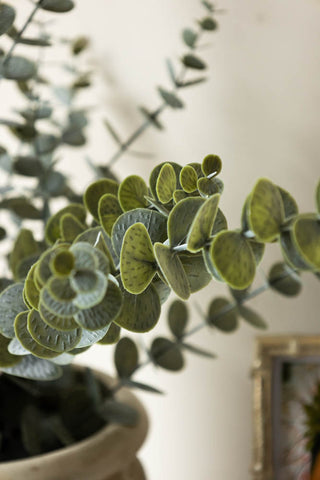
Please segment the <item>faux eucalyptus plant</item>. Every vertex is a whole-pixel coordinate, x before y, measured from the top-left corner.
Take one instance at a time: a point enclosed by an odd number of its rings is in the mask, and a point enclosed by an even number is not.
[[[19,231],[8,257],[13,279],[2,279],[3,290],[0,296],[0,363],[2,396],[20,393],[19,408],[22,412],[9,428],[3,428],[5,420],[0,414],[3,441],[2,458],[9,459],[50,450],[72,443],[96,431],[104,422],[114,418],[128,424],[136,420],[133,411],[113,401],[111,393],[96,382],[89,370],[81,374],[67,367],[77,355],[97,343],[108,345],[115,344],[115,364],[119,380],[113,391],[122,385],[158,392],[157,388],[134,381],[132,375],[148,361],[173,372],[184,367],[183,351],[189,351],[210,357],[214,355],[186,342],[193,332],[205,326],[230,332],[236,329],[240,316],[257,328],[266,328],[265,321],[245,304],[249,299],[270,287],[286,295],[297,295],[301,286],[300,273],[305,271],[320,276],[320,182],[316,192],[316,207],[313,213],[301,214],[291,193],[263,177],[252,188],[243,207],[239,229],[230,230],[220,206],[223,184],[220,175],[223,164],[217,155],[209,154],[201,161],[182,166],[172,162],[161,163],[152,169],[148,184],[140,176],[130,175],[122,181],[110,177],[110,167],[149,125],[161,127],[158,116],[165,107],[180,108],[184,105],[176,93],[176,89],[203,82],[202,78],[183,80],[185,69],[204,70],[207,65],[193,53],[200,34],[191,28],[183,31],[183,39],[190,51],[182,57],[183,74],[177,76],[172,61],[168,63],[173,89],[158,88],[163,104],[153,112],[142,107],[146,122],[124,142],[107,121],[107,128],[119,145],[119,150],[106,166],[94,167],[99,178],[89,185],[82,198],[71,190],[64,176],[56,170],[55,151],[63,143],[79,147],[85,143],[86,113],[69,105],[68,120],[59,134],[41,133],[40,120],[52,118],[52,110],[30,86],[41,83],[38,66],[23,57],[12,55],[19,42],[45,49],[52,42],[49,34],[35,38],[25,37],[24,31],[39,9],[60,12],[72,10],[72,0],[39,0],[21,31],[13,28],[15,12],[12,6],[0,3],[0,33],[7,34],[14,40],[11,48],[2,56],[0,71],[3,79],[14,79],[32,104],[20,114],[23,118],[19,124],[2,121],[21,141],[28,153],[13,157],[3,149],[10,173],[34,177],[43,202],[36,217],[45,221],[44,237],[39,240],[33,232],[19,224]],[[207,286],[211,280],[223,282],[229,287],[233,300],[224,297],[212,298],[201,324],[188,330],[188,300],[191,295]],[[156,337],[147,352],[147,360],[140,363],[136,343],[126,332],[144,333],[153,329],[159,321],[162,306],[172,291],[178,298],[170,305],[168,317],[171,338]],[[284,260],[271,267],[266,285],[255,290],[251,288],[266,245],[277,242]],[[0,207],[10,209],[23,220],[26,205],[32,205],[31,197],[14,196],[14,183],[3,186]],[[208,2],[202,2],[207,14],[198,23],[201,32],[216,30],[215,7]],[[74,68],[76,78],[69,89],[69,100],[74,99],[77,89],[88,86],[88,76]],[[50,216],[50,199],[61,195],[68,203],[60,210]],[[82,37],[71,43],[73,55],[78,56],[88,43]],[[19,448],[9,435],[18,428],[22,431]],[[53,175],[58,180],[59,190],[53,193],[50,189],[54,182],[43,180]],[[86,420],[79,424],[80,416]]]

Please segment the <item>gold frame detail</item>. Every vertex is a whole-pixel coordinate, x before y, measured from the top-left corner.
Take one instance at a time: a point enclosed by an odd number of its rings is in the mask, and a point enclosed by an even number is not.
[[[252,476],[252,480],[274,480],[272,454],[272,410],[271,406],[272,398],[272,374],[273,360],[277,357],[287,357],[298,358],[316,356],[320,356],[320,336],[301,336],[297,335],[285,336],[280,335],[271,337],[267,336],[256,338],[254,360],[252,372],[253,384],[253,453]]]

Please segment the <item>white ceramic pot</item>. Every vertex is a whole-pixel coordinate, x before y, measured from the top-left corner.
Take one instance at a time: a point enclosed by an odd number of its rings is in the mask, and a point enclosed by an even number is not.
[[[146,413],[141,403],[128,389],[123,388],[117,392],[117,399],[135,408],[139,414],[138,423],[133,427],[126,427],[114,424],[109,425],[90,437],[71,446],[57,450],[51,453],[36,456],[26,459],[0,463],[0,480],[146,480],[145,475],[136,455],[146,436],[148,428],[148,421]],[[100,380],[110,386],[111,378],[97,370],[95,373]]]

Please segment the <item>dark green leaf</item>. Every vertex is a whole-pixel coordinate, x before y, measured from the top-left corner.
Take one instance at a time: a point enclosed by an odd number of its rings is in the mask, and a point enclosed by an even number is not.
[[[286,264],[282,262],[274,264],[270,270],[268,277],[270,287],[279,292],[287,296],[295,296],[300,292],[302,287],[302,283],[300,278],[297,272],[292,269]]]
[[[217,30],[218,26],[218,23],[211,17],[206,17],[199,22],[200,25],[203,30],[212,31]]]
[[[180,300],[176,300],[171,303],[168,313],[168,321],[171,332],[178,338],[182,337],[185,331],[188,321],[188,310],[186,304]]]
[[[133,295],[124,290],[123,293],[123,304],[122,309],[118,317],[113,321],[121,327],[134,332],[146,332],[154,328],[159,318],[161,309],[159,296],[154,286],[151,284],[144,292],[138,295]]]
[[[157,197],[161,203],[165,204],[172,200],[173,194],[176,188],[176,183],[177,181],[175,171],[170,163],[165,163],[161,168],[157,180],[156,185],[156,189]]]
[[[171,211],[168,218],[168,235],[169,241],[171,246],[176,246],[186,241],[187,236],[192,223],[195,216],[205,201],[205,199],[198,197],[190,197],[179,201]]]
[[[4,3],[0,3],[0,35],[2,35],[8,31],[13,24],[15,17],[16,13],[14,8]]]
[[[218,273],[229,286],[236,289],[243,289],[249,286],[253,281],[256,269],[255,257],[248,241],[241,233],[234,231],[223,231],[218,233],[211,244],[210,251],[211,258]]]
[[[152,342],[151,349],[151,355],[154,362],[159,366],[167,370],[173,371],[177,371],[181,370],[184,366],[184,361],[183,356],[177,344],[167,339],[162,337],[158,337]]]
[[[202,255],[201,253],[193,254],[186,251],[178,254],[184,270],[187,276],[189,282],[191,294],[203,289],[207,285],[208,285],[212,278],[207,269]]]
[[[112,322],[105,336],[97,343],[104,345],[108,345],[116,343],[119,341],[120,335],[121,330],[119,326]]]
[[[198,70],[203,70],[207,68],[207,65],[199,58],[192,54],[186,54],[182,59],[182,63],[183,63],[185,67]]]
[[[158,394],[162,394],[164,393],[160,390],[156,388],[146,384],[139,382],[138,382],[128,379],[124,380],[122,382],[123,385],[129,388],[136,388],[146,392],[154,393]]]
[[[44,169],[42,164],[38,157],[32,156],[17,156],[14,160],[13,168],[14,172],[20,175],[31,177],[37,177],[43,174]]]
[[[73,9],[74,7],[74,2],[71,0],[42,0],[40,7],[41,8],[45,10],[57,13],[62,13],[67,12]]]
[[[21,357],[13,354],[8,351],[8,347],[11,340],[7,338],[2,335],[0,335],[0,369],[4,368],[11,367],[17,364],[21,361]]]
[[[215,194],[207,199],[201,206],[194,217],[193,221],[190,228],[187,239],[187,247],[189,251],[194,253],[202,249],[209,242],[215,221],[218,210],[218,206],[220,198],[220,194]]]
[[[183,342],[182,344],[181,344],[183,348],[190,352],[200,356],[213,359],[216,358],[216,355],[211,352],[207,351],[195,346],[191,345],[188,343]]]
[[[190,287],[188,278],[185,272],[181,261],[177,253],[173,251],[168,247],[160,243],[155,243],[154,250],[157,261],[161,271],[169,285],[180,298],[184,300],[188,299],[190,295]]]
[[[299,254],[308,265],[315,271],[320,271],[320,223],[319,216],[315,214],[307,214],[303,215],[300,215],[293,224],[292,237],[293,243]]]
[[[243,305],[239,305],[238,310],[238,311],[242,318],[252,326],[255,328],[261,329],[263,330],[267,329],[267,324],[259,314],[248,307]]]
[[[294,198],[285,190],[280,187],[278,187],[278,188],[280,192],[283,203],[285,216],[285,219],[287,219],[298,214],[298,207],[296,202]]]
[[[217,297],[210,303],[207,320],[209,326],[215,327],[222,331],[226,333],[232,332],[237,329],[238,325],[238,320],[237,309],[233,305],[233,304],[226,299],[222,297]]]
[[[35,148],[36,152],[40,155],[44,155],[45,154],[50,153],[56,149],[60,142],[59,138],[53,135],[49,134],[42,134],[37,136],[35,140]]]
[[[138,363],[138,350],[133,340],[127,337],[123,337],[118,341],[115,351],[115,357],[114,359],[117,372],[120,378],[129,378],[134,372],[137,367]]]
[[[158,115],[153,112],[151,112],[147,109],[144,107],[142,106],[138,108],[143,115],[150,123],[153,126],[159,130],[163,130],[164,127],[163,126],[159,120],[158,117]]]
[[[28,355],[23,357],[21,361],[15,366],[0,369],[5,373],[16,376],[33,380],[43,381],[52,380],[59,378],[62,374],[62,368],[55,364],[50,361],[37,358],[32,355]]]

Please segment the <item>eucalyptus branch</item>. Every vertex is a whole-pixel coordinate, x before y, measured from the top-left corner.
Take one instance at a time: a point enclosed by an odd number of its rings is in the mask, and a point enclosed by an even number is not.
[[[229,313],[237,309],[239,305],[244,304],[263,293],[271,288],[270,282],[267,282],[253,290],[242,298],[241,300],[235,301],[225,306],[215,315],[210,319],[210,323],[214,324],[215,321],[220,319]],[[181,336],[178,341],[167,348],[157,353],[160,355],[164,355],[176,347],[176,345],[182,344],[185,339],[190,337],[209,326],[207,316],[203,312],[198,303],[193,304],[202,319],[196,326]],[[151,353],[149,354],[147,359],[143,362],[138,364],[133,373],[134,375],[145,367],[154,363]],[[127,383],[125,379],[120,378],[111,391],[115,393]],[[272,281],[276,282],[291,277],[290,273],[287,274],[281,275]]]
[[[12,55],[14,50],[26,29],[32,21],[35,15],[40,7],[43,0],[39,0],[35,5],[29,16],[22,27],[18,32],[12,43],[11,47],[7,53],[5,57],[3,62],[4,64],[8,62]]]
[[[174,107],[167,101],[163,101],[157,108],[150,112],[148,112],[148,117],[124,142],[119,141],[118,136],[113,133],[109,127],[109,130],[113,137],[117,137],[116,139],[119,144],[119,148],[106,164],[106,168],[111,168],[116,163],[135,141],[139,139],[142,134],[150,127],[154,125],[163,111],[169,106],[176,108],[182,108],[183,104],[178,107]],[[181,73],[175,77],[171,70],[170,73],[171,78],[174,84],[172,93],[184,87],[183,81],[187,73],[192,67],[188,68],[186,65],[182,65]],[[199,41],[204,32],[203,28],[200,26],[195,34],[196,38],[192,47],[193,52],[199,48]]]

